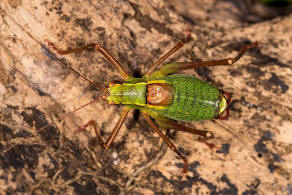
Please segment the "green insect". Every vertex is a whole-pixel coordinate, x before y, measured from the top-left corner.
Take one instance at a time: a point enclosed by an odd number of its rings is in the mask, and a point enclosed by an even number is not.
[[[85,77],[81,75],[73,68],[66,66],[98,88],[104,90],[104,95],[94,100],[95,101],[102,99],[108,100],[110,104],[121,104],[125,105],[121,115],[118,121],[107,140],[103,141],[100,131],[95,121],[91,120],[79,129],[84,130],[89,126],[93,126],[94,130],[102,148],[107,149],[112,144],[127,116],[131,109],[139,109],[148,123],[160,137],[164,140],[171,150],[177,153],[184,162],[183,174],[187,173],[188,169],[188,162],[185,156],[180,153],[175,146],[161,131],[156,124],[164,128],[170,128],[195,134],[208,138],[214,137],[210,131],[197,130],[176,122],[179,121],[192,121],[216,119],[225,119],[229,116],[228,105],[230,102],[230,97],[229,93],[219,89],[203,81],[191,76],[176,73],[182,70],[210,66],[227,65],[231,65],[240,59],[243,54],[250,48],[257,47],[258,42],[255,42],[242,48],[236,57],[219,60],[196,62],[177,62],[164,65],[158,70],[154,71],[163,61],[182,47],[186,41],[183,40],[178,43],[151,66],[148,72],[141,78],[136,78],[129,76],[124,67],[103,47],[97,43],[93,43],[80,47],[68,50],[61,50],[48,40],[49,47],[53,49],[58,53],[62,55],[78,52],[90,48],[94,48],[104,56],[117,70],[125,82],[123,83],[109,83],[109,87],[103,88],[99,87]],[[155,124],[151,118],[155,119]]]

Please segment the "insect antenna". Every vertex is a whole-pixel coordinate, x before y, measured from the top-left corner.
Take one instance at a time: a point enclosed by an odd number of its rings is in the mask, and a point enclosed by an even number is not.
[[[66,117],[66,115],[69,115],[89,105],[100,100],[105,100],[106,96],[101,96],[99,97],[98,97],[91,101],[86,104],[83,105],[77,108],[70,112],[66,113],[65,113],[64,117]],[[54,122],[51,122],[49,123],[43,127],[42,127],[39,129],[35,131],[34,130],[34,134],[38,133],[42,131],[47,128],[51,127],[51,126],[55,127],[56,126]],[[9,146],[1,150],[0,149],[0,153],[5,153],[14,148],[19,144],[15,144],[11,146]],[[78,128],[78,129],[74,131],[76,132],[81,128]]]
[[[79,107],[68,113],[67,112],[68,115],[73,113],[91,104],[100,100],[105,100],[105,96],[102,96],[98,97],[91,101],[86,104],[83,105]]]
[[[63,117],[69,116],[71,114],[75,113],[75,112],[84,108],[87,106],[100,100],[105,100],[105,96],[101,96],[99,97],[98,97],[87,103],[75,109],[74,110],[67,113],[65,113]],[[37,133],[51,126],[55,126],[55,124],[56,123],[52,122],[39,129],[35,131]]]
[[[65,67],[69,69],[83,79],[87,81],[96,88],[96,89],[101,90],[106,93],[107,89],[108,88],[101,87],[97,85],[91,80],[87,78],[66,63],[55,55],[55,54],[48,49],[46,47],[46,50],[50,55],[52,57],[59,62]],[[91,104],[100,100],[105,100],[107,96],[107,94],[96,98],[89,102],[67,113],[65,113],[64,117],[65,117]],[[48,43],[48,47],[58,52],[58,53],[62,53],[60,51],[53,43],[46,39],[46,40],[44,41]],[[35,131],[37,133],[51,126],[55,126],[55,124],[56,123],[52,122]]]

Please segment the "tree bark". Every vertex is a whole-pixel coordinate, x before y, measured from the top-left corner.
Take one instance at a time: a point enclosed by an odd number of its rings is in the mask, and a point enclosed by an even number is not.
[[[161,1],[157,0],[145,1],[120,0],[108,1],[71,1],[1,0],[0,6],[0,93],[1,183],[0,187],[1,193],[36,193],[47,194],[54,193],[77,194],[160,193],[187,194],[205,193],[256,194],[290,194],[292,190],[291,176],[292,148],[291,64],[292,60],[292,15],[277,18],[252,24],[244,21],[243,11],[230,1]],[[143,75],[155,61],[184,37],[188,30],[191,30],[191,40],[166,62],[213,60],[234,57],[243,45],[256,41],[260,42],[259,47],[248,51],[235,65],[205,68],[186,71],[182,73],[193,75],[231,93],[233,98],[230,107],[231,115],[228,120],[221,120],[193,122],[186,125],[199,129],[213,131],[215,138],[206,142],[215,145],[214,149],[199,141],[197,136],[182,132],[178,132],[171,136],[171,140],[187,158],[191,166],[186,177],[181,176],[183,162],[164,145],[158,148],[159,138],[137,112],[131,112],[109,151],[101,149],[92,129],[79,133],[74,132],[91,119],[96,120],[103,133],[102,137],[108,137],[117,122],[122,111],[122,106],[111,106],[105,100],[92,104],[71,114],[69,112],[91,101],[102,93],[62,64],[60,59],[103,88],[110,81],[122,81],[120,75],[101,54],[93,50],[62,56],[47,47],[46,39],[52,42],[62,49],[70,48],[96,42],[105,47],[126,69],[131,76]]]

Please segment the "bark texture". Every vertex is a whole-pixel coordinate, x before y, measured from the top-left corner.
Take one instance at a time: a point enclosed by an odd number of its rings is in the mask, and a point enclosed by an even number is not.
[[[198,1],[124,0],[87,1],[79,0],[67,1],[25,0],[0,0],[0,7],[0,193],[21,194],[25,193],[44,194],[169,194],[292,194],[291,174],[292,170],[292,79],[292,15],[284,16],[264,21],[259,19],[251,21],[246,7],[240,6],[239,1],[222,1],[202,0]],[[137,112],[130,114],[109,151],[100,148],[93,131],[73,133],[79,126],[92,119],[96,120],[103,132],[103,136],[107,137],[120,116],[122,106],[111,106],[106,102],[96,103],[70,115],[65,114],[90,101],[100,93],[59,62],[52,51],[48,49],[45,40],[48,39],[63,49],[82,45],[93,42],[98,42],[110,51],[126,68],[131,75],[140,76],[148,70],[152,63],[184,37],[187,29],[191,29],[192,40],[165,62],[212,60],[235,56],[240,47],[255,41],[260,41],[260,47],[251,50],[238,62],[232,66],[205,68],[183,72],[194,75],[232,93],[231,115],[227,121],[205,121],[187,124],[199,129],[211,130],[216,138],[208,140],[209,146],[199,141],[197,136],[181,132],[171,133],[170,138],[190,162],[190,169],[186,177],[181,176],[183,162],[160,141],[158,137]],[[86,52],[58,57],[100,86],[105,86],[104,82],[121,80],[118,74],[105,58],[94,50]]]

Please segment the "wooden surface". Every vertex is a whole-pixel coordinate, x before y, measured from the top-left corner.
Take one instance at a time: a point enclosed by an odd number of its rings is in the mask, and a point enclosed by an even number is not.
[[[76,0],[72,1],[0,0],[0,137],[1,141],[0,166],[0,194],[31,194],[155,194],[287,194],[292,193],[291,175],[292,171],[292,79],[291,65],[292,61],[292,15],[259,22],[252,24],[244,22],[246,17],[250,16],[231,1],[166,1],[152,0],[147,1],[117,0],[109,1]],[[171,133],[171,139],[182,153],[186,155],[190,163],[190,169],[186,177],[181,177],[182,161],[163,144],[161,151],[159,138],[136,112],[131,112],[110,150],[102,150],[94,137],[94,132],[74,133],[77,128],[91,119],[97,120],[106,138],[117,121],[121,112],[121,106],[110,106],[105,102],[95,103],[71,115],[65,114],[90,101],[100,93],[61,64],[47,47],[45,38],[62,48],[72,47],[94,42],[98,42],[108,49],[129,71],[137,75],[145,73],[154,61],[181,39],[190,27],[192,40],[167,61],[196,61],[218,59],[235,56],[241,46],[257,40],[261,43],[259,47],[250,51],[234,66],[197,69],[184,72],[196,76],[232,93],[231,116],[227,121],[205,121],[187,124],[199,129],[212,130],[215,136],[209,143],[217,145],[212,149],[198,140],[197,136],[181,132]],[[66,56],[57,56],[102,87],[109,81],[120,80],[119,76],[110,64],[95,50]],[[46,128],[42,128],[49,124],[55,124]]]

